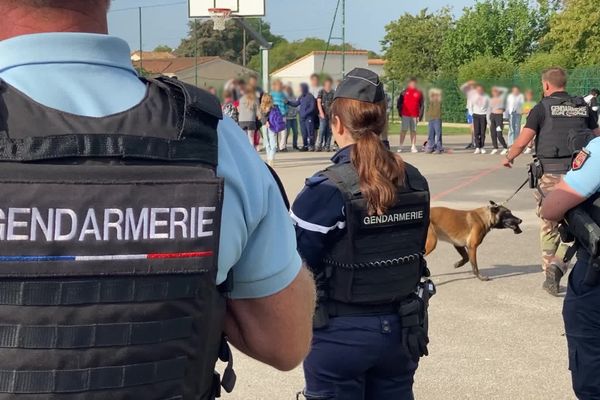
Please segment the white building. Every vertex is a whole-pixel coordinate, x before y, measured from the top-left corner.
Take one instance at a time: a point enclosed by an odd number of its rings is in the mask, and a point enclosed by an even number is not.
[[[342,79],[342,58],[343,52],[339,51],[328,51],[326,60],[325,58],[326,51],[314,51],[300,58],[271,74],[271,79],[279,79],[286,84],[290,82],[295,89],[302,83],[307,83],[311,75],[315,73],[320,74],[322,73],[331,76],[334,82],[338,81]],[[370,69],[379,74],[383,73],[383,60],[369,60],[368,51],[359,50],[345,52],[345,70],[348,72],[357,67]],[[369,61],[377,61],[374,65]],[[326,64],[323,66],[324,59]]]

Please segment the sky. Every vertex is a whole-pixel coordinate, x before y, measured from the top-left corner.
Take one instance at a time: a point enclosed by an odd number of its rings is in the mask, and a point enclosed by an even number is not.
[[[132,49],[138,49],[140,41],[137,7],[142,7],[142,45],[145,52],[154,49],[157,45],[165,44],[175,48],[187,33],[188,11],[187,0],[113,0],[111,12],[109,14],[109,29],[111,34],[124,38]],[[464,7],[474,4],[476,0],[346,0],[347,16],[347,41],[358,48],[380,52],[380,41],[384,37],[386,24],[396,19],[405,12],[415,13],[424,7],[434,11],[451,3],[455,14],[459,14]],[[273,33],[281,35],[290,41],[311,37],[318,37],[327,40],[337,0],[267,0],[267,14],[266,19],[271,25]],[[333,36],[340,36],[342,32],[338,29]]]

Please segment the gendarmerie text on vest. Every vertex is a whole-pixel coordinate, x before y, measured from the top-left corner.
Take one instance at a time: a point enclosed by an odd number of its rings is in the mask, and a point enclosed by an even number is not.
[[[139,209],[129,208],[124,209],[114,208],[96,209],[90,208],[81,213],[69,208],[49,208],[41,209],[34,207],[30,208],[10,208],[0,209],[0,241],[80,241],[110,241],[173,240],[212,237],[214,233],[211,226],[215,223],[211,216],[215,211],[216,207],[168,208],[143,208]]]
[[[380,215],[372,216],[368,216],[364,218],[363,223],[366,225],[373,225],[386,224],[400,222],[408,222],[420,220],[424,219],[424,213],[423,209],[418,211],[411,211]]]

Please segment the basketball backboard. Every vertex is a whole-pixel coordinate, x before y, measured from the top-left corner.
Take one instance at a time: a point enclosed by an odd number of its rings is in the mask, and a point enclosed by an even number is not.
[[[265,16],[266,9],[265,4],[266,0],[189,0],[189,18],[206,18],[210,16],[208,9],[215,8],[224,8],[232,10],[231,17],[260,17]]]

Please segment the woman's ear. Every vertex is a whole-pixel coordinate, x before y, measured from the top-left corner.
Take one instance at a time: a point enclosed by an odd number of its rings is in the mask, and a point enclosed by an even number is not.
[[[337,135],[340,136],[344,134],[344,128],[342,124],[341,123],[340,119],[337,115],[333,115],[333,117],[331,123],[332,132]]]

